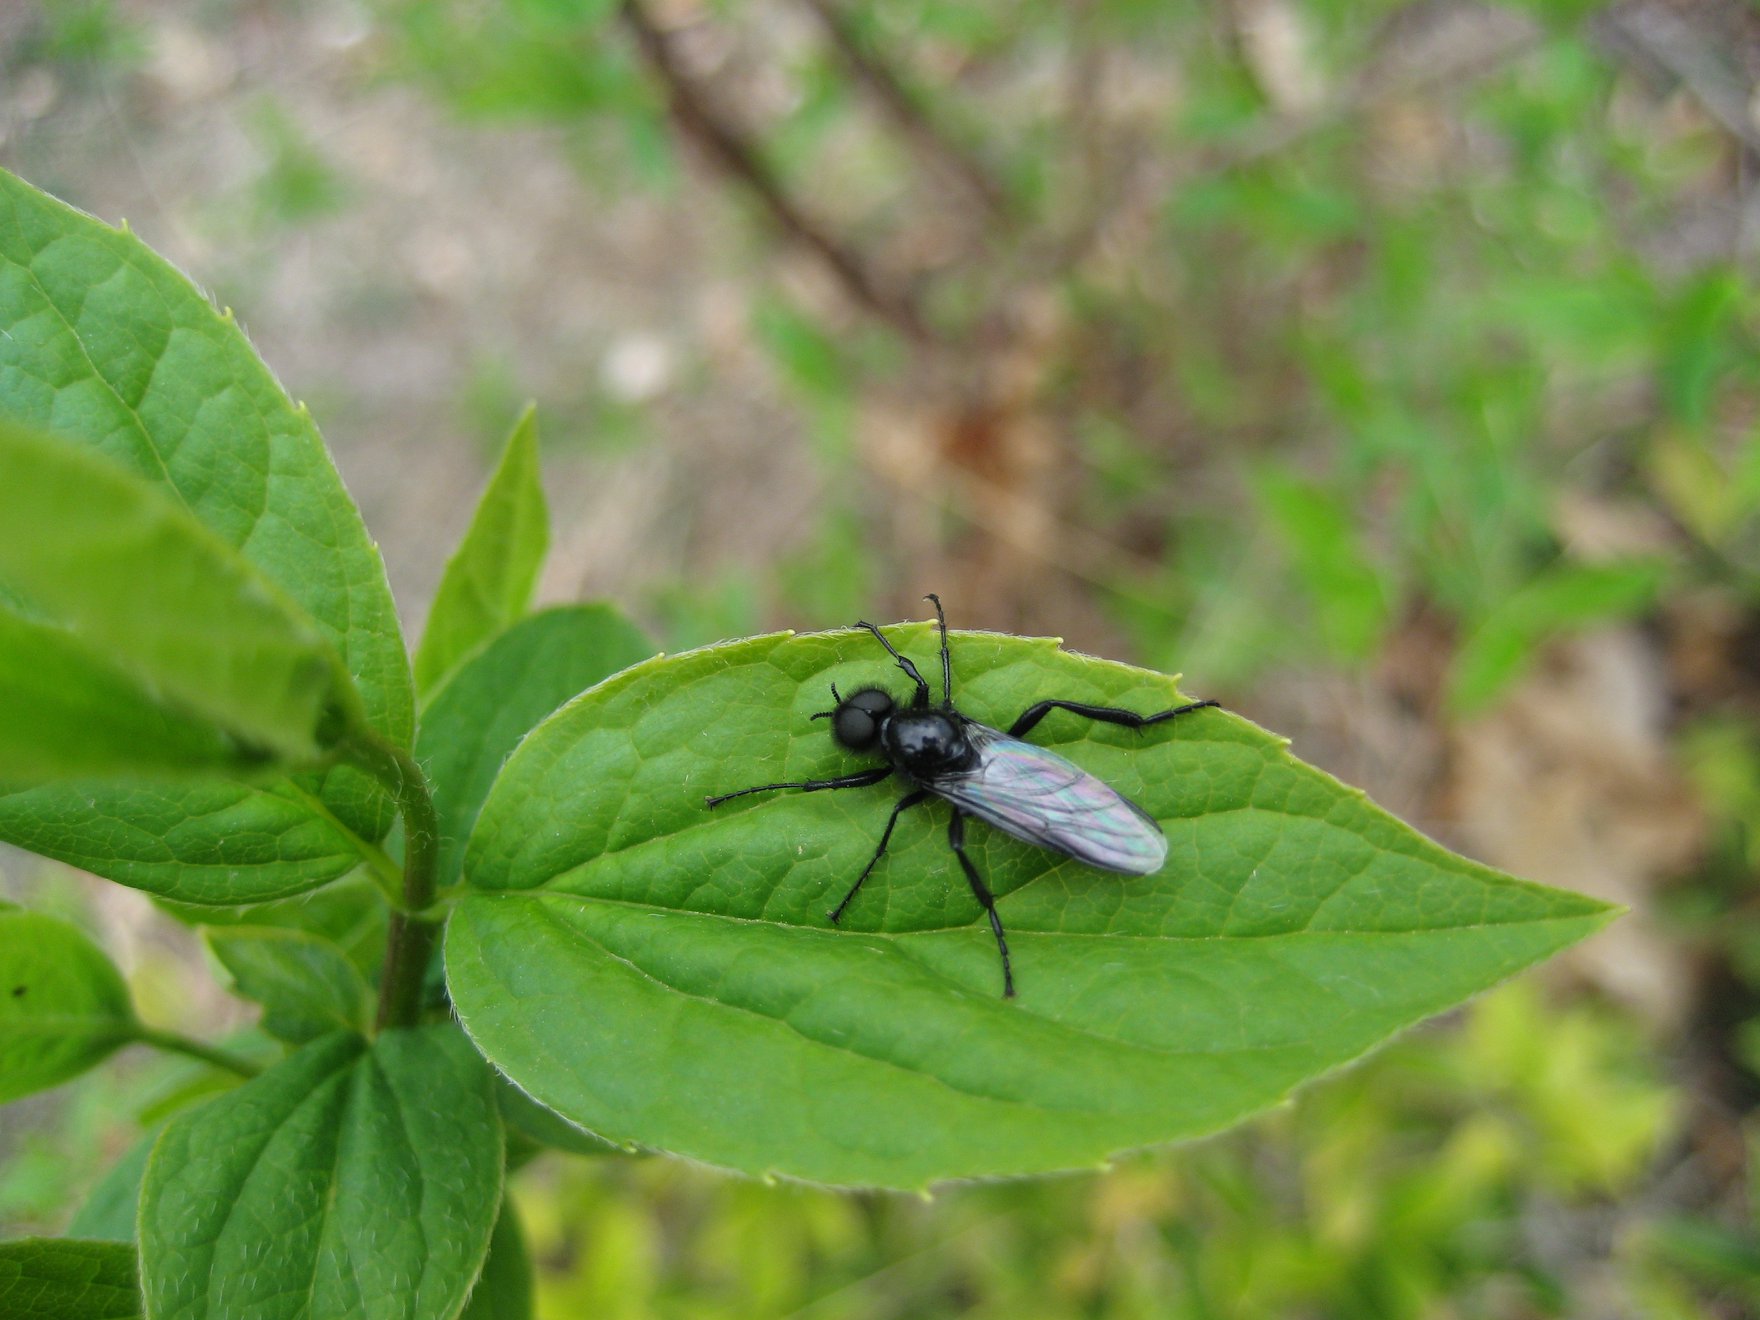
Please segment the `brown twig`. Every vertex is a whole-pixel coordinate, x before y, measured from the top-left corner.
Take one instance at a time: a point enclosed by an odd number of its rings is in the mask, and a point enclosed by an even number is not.
[[[931,334],[913,299],[903,291],[884,287],[858,253],[828,233],[789,193],[778,176],[746,136],[716,112],[704,90],[681,66],[670,40],[639,0],[623,0],[620,14],[634,36],[644,60],[666,89],[670,110],[682,133],[698,144],[714,162],[756,197],[779,230],[789,239],[810,250],[824,262],[851,299],[914,340],[929,340]]]
[[[1760,156],[1760,134],[1749,112],[1752,90],[1711,38],[1696,30],[1691,23],[1664,6],[1637,4],[1614,7],[1597,15],[1593,30],[1616,55],[1630,61],[1634,56],[1653,64],[1679,83],[1704,111],[1749,153]]]
[[[921,101],[909,90],[889,66],[864,40],[854,22],[839,8],[835,0],[803,0],[823,27],[834,49],[859,83],[865,86],[887,116],[921,154],[941,166],[965,187],[992,220],[1008,219],[1011,203],[1000,185],[984,166],[933,122]]]

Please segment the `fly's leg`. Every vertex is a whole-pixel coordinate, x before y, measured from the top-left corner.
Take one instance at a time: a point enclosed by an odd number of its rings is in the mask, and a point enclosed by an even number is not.
[[[869,631],[881,644],[915,685],[916,691],[912,705],[922,709],[930,704],[930,691],[928,685],[912,662],[897,651],[876,625],[864,620],[856,622],[853,627]]]
[[[938,596],[932,592],[923,598],[933,603],[936,611],[941,643],[941,660],[943,675],[944,708],[951,709],[951,665],[946,622],[943,608]]]
[[[750,794],[782,789],[796,789],[809,792],[870,786],[881,782],[892,774],[891,766],[883,766],[835,778],[767,784],[747,788],[706,798],[706,806],[712,809],[728,800]]]
[[[994,897],[979,875],[977,869],[964,850],[964,830],[965,814],[955,809],[949,828],[949,843],[958,858],[974,894],[985,910],[1000,953],[1004,976],[1004,998],[1013,997],[1015,993],[1009,953],[1003,928],[996,909]]]
[[[1012,737],[1020,738],[1038,723],[1052,710],[1060,708],[1091,719],[1135,729],[1141,729],[1196,710],[1221,706],[1216,700],[1196,701],[1146,716],[1127,710],[1058,699],[1049,699],[1035,704],[1023,713],[1006,732]]]
[[[897,800],[875,852],[857,879],[836,907],[828,913],[829,921],[836,923],[885,852],[898,817],[906,810],[924,801],[929,795],[926,791],[916,790]]]

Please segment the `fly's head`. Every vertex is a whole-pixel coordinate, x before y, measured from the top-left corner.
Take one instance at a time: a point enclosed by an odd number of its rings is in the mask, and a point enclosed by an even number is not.
[[[873,751],[879,744],[883,728],[894,712],[894,702],[889,693],[877,688],[862,689],[843,698],[833,685],[832,692],[837,704],[833,710],[815,714],[813,718],[830,718],[832,735],[839,744],[850,751],[861,753]]]

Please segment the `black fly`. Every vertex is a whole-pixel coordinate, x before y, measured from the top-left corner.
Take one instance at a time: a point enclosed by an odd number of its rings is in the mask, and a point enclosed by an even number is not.
[[[1014,978],[995,900],[966,853],[966,817],[976,817],[1017,838],[1122,875],[1153,875],[1167,859],[1167,841],[1152,815],[1068,760],[1020,738],[1055,709],[1137,730],[1217,703],[1200,699],[1150,715],[1056,697],[1033,704],[1003,733],[954,710],[954,666],[947,650],[947,620],[940,598],[929,594],[942,635],[942,704],[933,707],[922,674],[867,620],[854,626],[870,631],[917,688],[905,709],[878,687],[844,695],[831,686],[835,707],[812,717],[831,721],[831,736],[851,752],[879,752],[888,764],[826,780],[765,783],[708,799],[709,806],[779,788],[865,788],[896,774],[911,788],[893,807],[873,856],[829,917],[837,921],[884,853],[900,814],[935,795],[955,809],[946,837],[989,920],[1001,958],[1001,994],[1014,995]]]
[[[976,817],[1019,839],[1060,852],[1098,868],[1131,875],[1151,875],[1165,862],[1167,843],[1156,821],[1138,806],[1063,757],[1021,739],[1051,711],[1060,708],[1087,718],[1138,729],[1219,703],[1209,700],[1196,701],[1149,715],[1061,699],[1046,699],[1031,706],[1004,732],[969,719],[955,709],[951,699],[951,666],[944,613],[938,597],[932,594],[940,631],[944,697],[932,706],[930,688],[912,662],[898,652],[873,623],[857,622],[880,642],[916,688],[908,707],[901,707],[881,688],[864,688],[844,698],[832,687],[836,708],[812,716],[830,719],[833,738],[849,751],[884,755],[888,763],[840,777],[755,786],[706,799],[710,809],[738,796],[781,789],[826,790],[874,786],[896,773],[910,789],[894,806],[874,854],[829,918],[836,923],[884,853],[900,814],[936,795],[953,807],[948,839],[974,894],[988,916],[1002,959],[1005,997],[1015,994],[1008,948],[993,897],[964,849],[966,817]]]

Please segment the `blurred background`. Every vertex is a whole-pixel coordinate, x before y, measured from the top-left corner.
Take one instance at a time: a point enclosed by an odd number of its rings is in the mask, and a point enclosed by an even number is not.
[[[411,637],[504,433],[527,397],[538,401],[556,538],[542,596],[617,600],[671,650],[757,630],[919,617],[935,589],[958,625],[1028,631],[1157,668],[1296,740],[1293,748],[1452,847],[1530,878],[1628,903],[1633,913],[1585,947],[1425,1028],[1232,1135],[1059,1180],[946,1189],[928,1201],[746,1183],[666,1160],[540,1158],[515,1183],[549,1317],[1738,1317],[1760,1315],[1753,1151],[1760,1080],[1760,308],[1760,10],[1739,0],[1591,3],[845,0],[14,0],[0,8],[0,165],[142,237],[234,310],[293,395],[309,403],[384,553]],[[136,1052],[48,1097],[10,1107],[0,1141],[0,1226],[48,1232],[188,1076]],[[128,969],[148,1021],[243,1026],[183,931],[139,896],[9,853],[7,890],[87,923]]]

